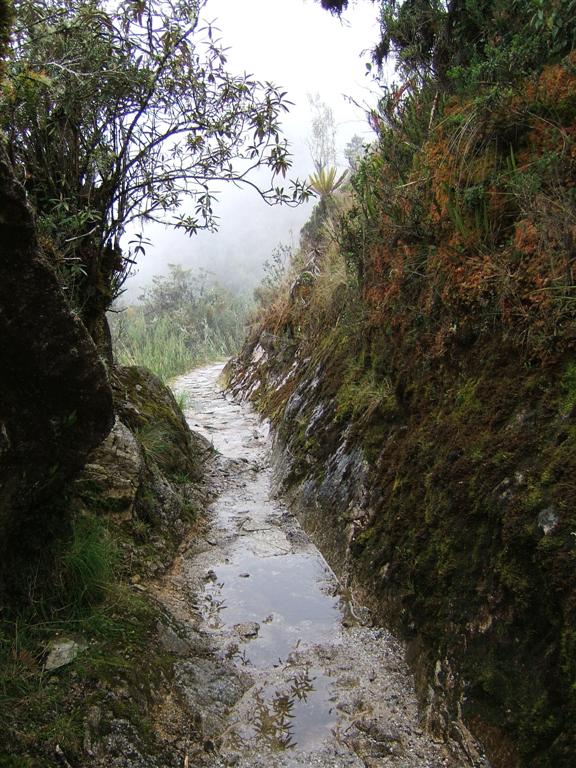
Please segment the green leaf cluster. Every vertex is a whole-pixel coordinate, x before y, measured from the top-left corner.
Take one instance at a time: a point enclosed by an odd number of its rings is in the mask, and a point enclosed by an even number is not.
[[[12,9],[9,0],[0,0],[0,68],[1,66],[1,61],[4,57],[5,51],[9,38],[9,33],[12,21]],[[0,69],[0,75],[1,73],[1,67]]]
[[[349,172],[345,171],[339,175],[336,166],[326,167],[322,166],[316,170],[316,172],[309,177],[309,183],[313,190],[321,197],[332,195],[338,189],[343,185],[347,178]]]
[[[576,0],[450,0],[380,0],[381,38],[373,53],[374,59],[380,66],[387,57],[395,57],[398,68],[406,78],[424,79],[433,75],[447,88],[469,88],[484,84],[504,81],[513,82],[553,59],[560,59],[572,50],[576,41],[576,28],[573,21],[576,10]]]

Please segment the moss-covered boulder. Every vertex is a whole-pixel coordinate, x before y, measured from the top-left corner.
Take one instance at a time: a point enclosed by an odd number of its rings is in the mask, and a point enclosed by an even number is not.
[[[166,475],[172,478],[186,477],[192,480],[200,479],[202,466],[209,444],[199,435],[191,432],[181,411],[171,391],[159,378],[143,367],[116,367],[114,377],[115,407],[120,419],[138,438],[148,459],[152,459]]]
[[[83,471],[74,484],[71,505],[77,516],[106,516],[113,524],[129,556],[130,569],[138,571],[158,570],[168,565],[174,552],[202,506],[204,495],[202,484],[204,465],[213,450],[204,438],[191,432],[171,390],[157,377],[143,367],[120,367],[113,371],[115,403],[117,415],[115,424],[109,436],[92,452]]]

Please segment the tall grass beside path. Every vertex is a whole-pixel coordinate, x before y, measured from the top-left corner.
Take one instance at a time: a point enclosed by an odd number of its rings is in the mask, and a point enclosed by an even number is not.
[[[228,357],[236,353],[243,340],[248,307],[246,300],[220,285],[210,273],[186,270],[177,265],[169,265],[168,275],[154,277],[136,305],[111,313],[110,321],[116,358],[122,365],[137,365],[146,367],[166,382],[200,364]]]

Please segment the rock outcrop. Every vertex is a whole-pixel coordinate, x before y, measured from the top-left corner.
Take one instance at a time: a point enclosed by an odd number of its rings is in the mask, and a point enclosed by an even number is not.
[[[202,486],[204,464],[213,452],[211,445],[201,436],[191,432],[171,391],[158,377],[143,367],[117,367],[113,373],[116,419],[110,434],[88,457],[86,465],[73,485],[71,504],[74,514],[99,514],[111,517],[125,532],[124,546],[131,550],[130,559],[131,569],[157,572],[169,564],[176,548],[189,528],[201,506],[204,498]],[[151,545],[148,549],[137,545],[145,539]]]
[[[112,393],[106,368],[87,330],[69,306],[52,269],[43,256],[38,244],[33,216],[26,203],[24,190],[15,179],[4,149],[0,148],[0,340],[0,435],[0,582],[6,590],[13,587],[11,575],[35,561],[51,536],[65,524],[59,506],[49,503],[82,466],[87,456],[108,434],[114,422]]]

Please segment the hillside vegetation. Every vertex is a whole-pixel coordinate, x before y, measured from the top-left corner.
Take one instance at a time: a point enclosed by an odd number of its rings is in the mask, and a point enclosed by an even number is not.
[[[200,271],[196,273],[176,265],[169,265],[169,275],[155,276],[136,304],[116,309],[109,316],[116,358],[122,365],[142,365],[166,381],[207,361],[225,359],[237,352],[243,339],[248,305],[247,301],[221,285],[211,274]]]
[[[381,4],[383,35],[374,55],[377,61],[394,52],[398,64],[399,84],[386,88],[370,118],[376,137],[344,190],[325,191],[302,234],[301,249],[256,323],[242,353],[229,371],[232,388],[247,393],[276,426],[283,460],[282,484],[331,560],[378,613],[407,636],[430,726],[466,742],[468,731],[479,737],[495,767],[557,768],[574,764],[576,703],[576,421],[576,61],[572,2],[541,3],[534,0],[438,3],[419,1]]]

